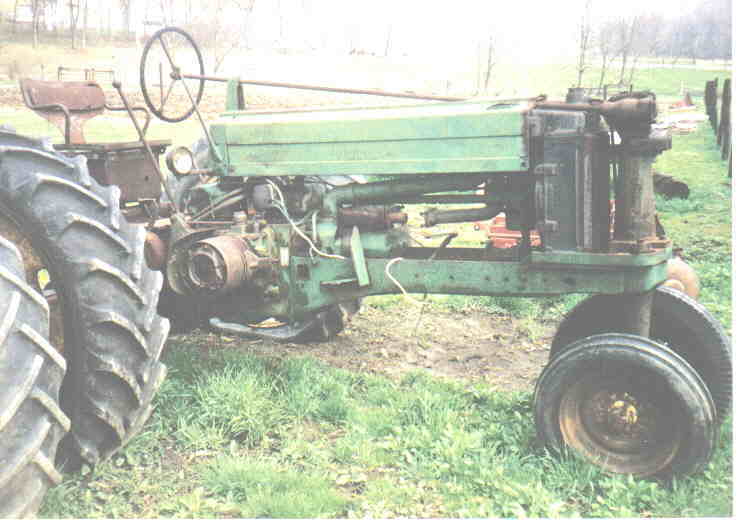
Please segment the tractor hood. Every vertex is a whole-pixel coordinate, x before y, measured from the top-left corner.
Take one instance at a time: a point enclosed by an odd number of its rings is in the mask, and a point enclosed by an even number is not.
[[[422,104],[391,107],[356,107],[247,111],[224,113],[211,127],[210,132],[229,166],[229,176],[325,175],[362,173],[368,174],[480,173],[528,171],[528,163],[523,132],[524,114],[529,107],[524,103],[508,103],[485,101]]]

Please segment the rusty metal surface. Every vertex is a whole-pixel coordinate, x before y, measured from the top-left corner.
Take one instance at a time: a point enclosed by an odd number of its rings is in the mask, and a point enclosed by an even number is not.
[[[408,215],[404,212],[393,210],[385,205],[378,207],[368,207],[340,208],[338,212],[338,225],[348,227],[356,226],[360,228],[386,230],[396,224],[405,224],[408,219]]]
[[[477,222],[473,225],[475,230],[484,230],[493,247],[501,249],[509,249],[517,246],[522,238],[522,232],[518,230],[510,230],[506,228],[506,213],[501,213],[493,218],[490,222]],[[541,240],[539,234],[535,229],[530,232],[530,244],[535,247],[541,246]]]
[[[158,156],[171,144],[167,141],[155,141],[145,145],[135,142],[87,144],[83,132],[84,124],[90,119],[101,114],[105,110],[128,110],[139,133],[143,135],[149,123],[149,115],[143,107],[112,107],[107,105],[104,92],[97,83],[89,81],[44,81],[21,79],[20,86],[22,95],[27,106],[58,127],[65,134],[65,143],[54,146],[69,155],[81,154],[87,157],[90,174],[101,184],[119,186],[122,201],[160,198],[162,181],[157,160],[154,153]],[[133,118],[133,111],[143,111],[146,115],[146,124],[143,131],[138,128],[138,124]]]
[[[364,89],[343,88],[291,83],[255,80],[243,80],[239,79],[237,83],[254,85],[317,91],[388,97],[401,98],[443,101],[464,101],[466,98],[419,94],[408,92],[394,92]],[[221,77],[209,76],[187,75],[180,76],[185,79],[224,82],[230,81],[230,79]]]
[[[167,246],[160,236],[153,232],[149,231],[146,234],[144,251],[146,262],[150,269],[160,271],[163,269],[166,262],[167,252]]]
[[[612,472],[634,474],[637,478],[650,475],[664,468],[673,458],[678,451],[681,440],[681,428],[674,420],[656,394],[654,389],[646,389],[637,387],[633,376],[626,370],[624,374],[592,374],[567,387],[563,394],[558,413],[558,421],[565,443],[589,460]]]
[[[642,138],[631,138],[626,150],[624,146],[619,152],[620,176],[615,182],[615,211],[614,240],[638,242],[656,237],[654,190],[652,175],[652,163],[657,153],[646,153],[641,150]]]
[[[68,154],[81,154],[86,156],[90,175],[103,185],[117,185],[121,191],[121,202],[145,199],[158,199],[161,194],[161,182],[157,168],[152,163],[139,142],[119,143],[76,145],[60,145],[54,146]],[[153,152],[159,157],[171,143],[167,141],[155,141],[149,143]]]
[[[224,293],[238,287],[247,281],[258,264],[259,260],[251,251],[247,243],[239,237],[227,235],[223,235],[198,241],[189,252],[188,270],[188,279],[195,288],[214,293]]]
[[[569,111],[576,111],[597,112],[605,118],[611,127],[619,131],[621,136],[638,134],[646,136],[649,132],[649,127],[657,115],[657,108],[654,96],[640,94],[641,97],[614,97],[611,101],[603,102],[598,100],[588,103],[572,103],[539,101],[534,104],[534,108]]]
[[[141,128],[134,113],[134,108],[131,107],[121,87],[121,83],[116,81],[112,84],[117,91],[122,102],[136,130],[145,154],[146,154],[150,163],[150,169],[155,172],[156,179],[159,189],[163,188],[175,211],[178,210],[174,192],[171,188],[169,181],[164,177],[159,166],[158,157],[154,155],[151,145],[147,142],[145,136],[149,121],[149,113],[145,110],[147,121],[144,129]]]
[[[56,104],[63,105],[71,112],[78,112],[87,113],[93,111],[102,111],[105,104],[105,96],[101,88],[97,83],[85,81],[40,81],[25,78],[20,81],[21,90],[25,92],[33,105],[43,105]]]
[[[19,84],[25,104],[38,114],[58,127],[65,135],[65,143],[85,143],[83,131],[84,123],[102,113],[105,105],[105,96],[98,83],[90,82],[68,81],[42,81],[27,79],[22,79]]]
[[[494,217],[500,213],[502,209],[502,204],[498,203],[494,203],[480,208],[451,210],[441,210],[434,208],[422,213],[425,227],[431,227],[439,224],[477,221]]]

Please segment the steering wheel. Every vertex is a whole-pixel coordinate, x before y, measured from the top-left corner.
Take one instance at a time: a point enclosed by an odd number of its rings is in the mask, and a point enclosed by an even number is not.
[[[205,84],[203,77],[205,73],[203,58],[200,50],[191,36],[182,29],[175,27],[166,27],[154,33],[144,46],[140,64],[140,85],[146,105],[155,116],[166,122],[179,122],[189,117],[195,110],[202,98]],[[198,75],[182,73],[181,66],[194,69],[197,65]]]

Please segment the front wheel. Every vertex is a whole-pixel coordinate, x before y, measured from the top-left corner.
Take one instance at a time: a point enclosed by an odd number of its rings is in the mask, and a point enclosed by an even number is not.
[[[721,325],[701,304],[678,290],[662,286],[655,290],[651,315],[650,339],[663,344],[686,360],[697,372],[708,387],[717,408],[718,422],[722,422],[730,410],[732,402],[732,355],[730,342]],[[550,353],[551,360],[558,356],[562,349],[578,340],[592,335],[613,332],[623,332],[627,329],[624,323],[625,312],[620,295],[597,295],[584,300],[571,310],[562,321],[552,342]]]
[[[713,453],[717,438],[716,411],[710,394],[699,376],[688,363],[665,346],[642,337],[623,334],[599,334],[576,342],[566,347],[545,367],[536,384],[534,402],[537,431],[540,438],[547,446],[558,449],[566,447],[608,472],[633,475],[637,477],[660,476],[664,477],[688,475],[698,472],[708,463]]]

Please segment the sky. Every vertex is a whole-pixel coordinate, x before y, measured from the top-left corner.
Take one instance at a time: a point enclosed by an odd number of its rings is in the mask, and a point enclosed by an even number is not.
[[[384,50],[389,29],[391,33],[391,54],[423,57],[449,63],[462,55],[469,56],[490,35],[494,35],[499,57],[516,60],[522,58],[530,62],[547,61],[556,56],[576,55],[577,31],[585,0],[281,0],[256,0],[253,25],[237,27],[247,36],[251,47],[272,48],[280,39],[282,46],[301,50],[310,47],[345,53],[353,47],[381,54]],[[677,14],[689,12],[702,0],[592,0],[593,19],[646,12]],[[135,0],[133,21],[142,24],[146,11],[149,18],[157,18],[157,0]],[[90,15],[90,24],[107,23],[107,10],[98,9]],[[114,23],[121,24],[119,12],[113,9]],[[57,14],[66,21],[67,9],[60,9]],[[94,5],[102,0],[88,0]],[[239,15],[234,20],[242,21]]]
[[[426,55],[444,60],[469,51],[475,43],[491,34],[495,35],[502,52],[509,55],[547,58],[572,52],[579,19],[583,11],[584,0],[545,1],[541,0],[498,1],[468,0],[443,1],[425,0],[324,0],[316,3],[310,16],[283,20],[283,34],[300,46],[300,41],[317,42],[343,49],[349,41],[355,46],[373,51],[384,50],[389,25],[392,26],[391,47],[395,54]],[[592,0],[594,18],[631,14],[648,11],[665,14],[689,12],[700,0]],[[279,31],[275,0],[260,5],[258,1],[259,24],[251,30],[253,43],[269,43]],[[282,0],[283,11],[302,5],[300,0]]]

